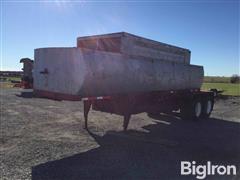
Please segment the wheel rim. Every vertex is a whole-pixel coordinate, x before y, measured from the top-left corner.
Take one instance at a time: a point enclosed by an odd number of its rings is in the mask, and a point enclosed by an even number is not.
[[[208,99],[206,106],[206,114],[209,114],[211,112],[212,106],[212,102],[209,100]]]
[[[201,112],[202,109],[201,104],[200,102],[197,102],[195,106],[195,116],[198,117],[200,116]]]

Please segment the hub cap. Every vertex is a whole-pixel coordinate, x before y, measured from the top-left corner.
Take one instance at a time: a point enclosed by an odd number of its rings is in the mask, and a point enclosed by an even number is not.
[[[202,110],[201,103],[199,102],[197,102],[195,106],[195,116],[198,117],[200,116]]]
[[[206,114],[209,114],[211,111],[212,107],[212,103],[209,99],[207,102],[206,110]]]

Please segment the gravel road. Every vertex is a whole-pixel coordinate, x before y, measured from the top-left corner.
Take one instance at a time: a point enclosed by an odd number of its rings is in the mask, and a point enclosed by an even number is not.
[[[25,92],[24,97],[21,94],[22,89],[1,89],[0,100],[1,98],[1,126],[0,147],[1,167],[0,171],[1,179],[32,179],[36,180],[43,179],[106,179],[193,179],[195,176],[180,176],[180,161],[195,161],[200,164],[206,164],[207,161],[217,164],[232,164],[239,167],[240,161],[240,97],[224,98],[217,100],[210,120],[192,121],[185,121],[173,116],[157,115],[150,117],[145,113],[132,116],[127,133],[122,132],[122,117],[101,112],[91,111],[89,115],[89,125],[90,133],[83,129],[84,122],[83,117],[83,107],[82,102],[60,101],[38,98],[32,98],[30,93]],[[240,175],[236,176],[208,176],[208,179],[240,179]]]

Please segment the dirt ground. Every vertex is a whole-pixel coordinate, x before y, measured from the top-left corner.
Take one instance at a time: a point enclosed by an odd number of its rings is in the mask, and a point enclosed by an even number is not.
[[[225,165],[232,164],[238,167],[238,176],[208,176],[207,179],[240,179],[239,171],[240,159],[240,98],[235,97],[224,99],[219,99],[216,103],[210,120],[192,121],[184,121],[175,116],[157,115],[150,117],[145,113],[132,116],[127,133],[122,131],[122,117],[101,112],[91,111],[89,115],[89,125],[90,133],[83,129],[83,107],[82,102],[60,101],[38,98],[32,98],[30,93],[25,92],[22,96],[21,89],[2,89],[0,94],[1,104],[1,130],[0,143],[1,171],[0,169],[1,179],[76,179],[142,179],[194,179],[194,176],[180,176],[180,161],[195,161],[200,164],[205,164],[208,160],[215,164],[221,164]]]

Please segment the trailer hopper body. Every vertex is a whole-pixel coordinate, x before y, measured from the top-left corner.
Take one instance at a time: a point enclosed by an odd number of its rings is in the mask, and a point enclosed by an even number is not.
[[[34,88],[37,90],[42,90],[57,93],[76,95],[83,97],[94,96],[102,96],[120,94],[141,92],[162,91],[173,90],[196,89],[200,88],[203,80],[203,67],[181,63],[171,62],[166,61],[126,58],[123,54],[80,48],[44,48],[35,50],[34,79]]]
[[[77,47],[63,48],[43,48],[35,49],[34,76],[34,93],[39,96],[57,99],[78,100],[83,100],[84,104],[84,109],[85,127],[87,128],[88,113],[91,106],[95,110],[118,114],[124,116],[123,126],[126,131],[131,114],[146,112],[150,114],[157,113],[170,113],[174,111],[180,110],[181,117],[195,119],[206,118],[210,116],[214,103],[214,97],[212,92],[203,92],[200,90],[203,80],[204,75],[203,66],[190,65],[190,50],[154,41],[136,36],[126,33],[114,33],[114,34],[83,37],[77,39]]]

